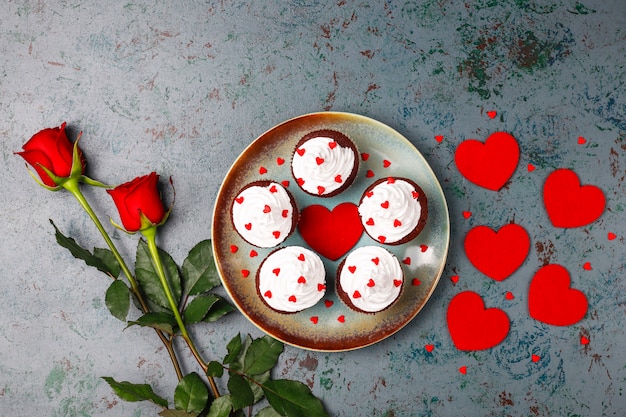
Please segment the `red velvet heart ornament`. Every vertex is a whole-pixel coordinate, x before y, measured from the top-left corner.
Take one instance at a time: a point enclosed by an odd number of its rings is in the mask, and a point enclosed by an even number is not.
[[[530,284],[528,300],[529,313],[532,318],[545,323],[558,326],[565,326],[574,324],[584,317],[588,308],[587,298],[581,291],[570,287],[570,273],[562,266],[555,263],[541,267],[534,276]]]
[[[515,138],[510,134],[503,132],[497,132],[490,135],[484,143],[473,139],[464,140],[457,148],[455,154],[455,162],[460,173],[468,180],[477,185],[497,192],[510,178],[518,165],[519,157],[519,147]]]
[[[311,205],[302,210],[298,225],[300,234],[307,244],[319,254],[331,260],[337,260],[351,249],[358,241],[362,235],[363,229],[359,215],[357,206],[347,202],[338,205],[331,211],[322,205]]]
[[[472,264],[480,271],[489,277],[497,281],[502,281],[507,278],[521,266],[527,257],[530,247],[530,237],[524,228],[516,224],[507,224],[496,231],[486,226],[477,226],[470,230],[465,237],[464,245],[466,255]]]
[[[572,170],[566,169],[557,169],[549,175],[544,184],[543,191],[543,197],[546,210],[553,226],[563,228],[571,228],[583,226],[592,222],[599,218],[603,213],[605,206],[605,197],[601,189],[592,185],[585,185],[581,186],[578,176]]]
[[[505,312],[497,308],[486,308],[482,298],[477,293],[470,291],[464,291],[455,296],[450,302],[447,311],[447,324],[453,342],[458,350],[483,350],[496,346],[505,339],[509,331],[510,325],[509,319]]]

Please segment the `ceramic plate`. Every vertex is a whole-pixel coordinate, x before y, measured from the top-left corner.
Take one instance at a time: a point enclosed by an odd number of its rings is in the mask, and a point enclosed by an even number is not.
[[[444,267],[450,240],[450,229],[447,205],[440,184],[423,156],[407,139],[391,128],[375,120],[359,115],[335,112],[324,112],[304,115],[279,124],[263,134],[245,149],[228,172],[219,191],[214,210],[212,237],[215,260],[224,286],[236,306],[249,320],[266,333],[284,342],[301,348],[320,351],[342,351],[360,348],[373,344],[395,333],[412,320],[423,307],[435,289]],[[234,229],[230,215],[232,202],[242,187],[256,180],[288,181],[287,189],[291,192],[300,211],[310,205],[319,204],[331,209],[343,202],[358,203],[365,189],[375,181],[389,176],[406,177],[418,183],[426,194],[428,201],[428,219],[425,227],[417,237],[408,243],[396,246],[382,245],[400,259],[405,275],[405,286],[400,298],[392,307],[375,314],[356,313],[343,305],[334,292],[334,279],[338,265],[347,254],[336,261],[323,258],[327,274],[327,293],[317,305],[296,314],[280,314],[268,308],[258,297],[255,286],[255,274],[263,259],[276,248],[257,248],[245,242]],[[333,129],[343,133],[353,140],[362,156],[356,180],[345,192],[330,198],[321,198],[304,193],[291,175],[290,163],[296,144],[306,133],[321,129]],[[278,247],[294,245],[308,247],[297,230]],[[354,248],[367,245],[379,244],[364,233]]]

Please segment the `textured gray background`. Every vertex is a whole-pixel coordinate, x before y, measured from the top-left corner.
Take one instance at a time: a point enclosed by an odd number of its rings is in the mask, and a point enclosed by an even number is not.
[[[109,315],[102,300],[108,281],[55,245],[50,219],[86,247],[103,246],[88,219],[67,193],[50,193],[38,187],[28,175],[22,160],[12,154],[36,131],[68,121],[72,139],[80,129],[91,175],[109,183],[120,183],[153,170],[174,180],[178,198],[159,244],[180,262],[195,243],[210,236],[212,205],[220,183],[234,159],[256,137],[279,122],[304,113],[327,110],[355,112],[380,120],[404,134],[426,156],[441,182],[450,207],[452,242],[446,269],[432,299],[416,319],[396,335],[372,347],[347,353],[312,353],[287,346],[275,375],[305,381],[333,416],[626,416],[626,298],[624,225],[626,152],[626,4],[623,0],[409,1],[156,1],[2,0],[0,26],[0,125],[2,154],[0,178],[3,189],[0,255],[0,414],[7,416],[153,416],[157,410],[153,405],[119,402],[99,376],[153,384],[159,393],[169,397],[176,383],[174,373],[156,337],[148,330],[129,328]],[[524,265],[508,280],[496,284],[473,269],[463,253],[462,240],[469,228],[481,224],[497,227],[512,220],[528,229],[533,247]],[[474,186],[462,178],[453,164],[454,149],[465,138],[483,139],[496,130],[511,132],[521,144],[521,160],[509,186],[496,193]],[[512,320],[511,331],[504,343],[483,352],[456,351],[446,330],[445,313],[450,298],[466,288],[479,292],[490,306],[503,308]],[[602,219],[584,228],[565,230],[552,228],[541,203],[541,187],[547,175],[557,167],[573,168],[585,183],[600,185],[608,200]],[[527,288],[533,273],[546,262],[563,264],[589,300],[589,312],[581,322],[569,327],[550,327],[528,317]],[[226,341],[239,332],[260,335],[241,315],[235,313],[218,326],[204,326],[198,336],[206,356],[222,357]],[[97,212],[117,216],[109,198],[93,192]],[[136,239],[114,234],[124,253],[133,253]],[[586,347],[579,343],[582,334],[591,340]],[[488,110],[498,111],[495,120],[486,116]],[[462,211],[472,211],[471,219],[463,219]],[[424,344],[434,344],[434,351],[427,353]],[[581,268],[589,260],[592,271]],[[459,275],[456,286],[448,278]],[[608,231],[618,236],[609,242]],[[457,370],[467,365],[466,376]]]

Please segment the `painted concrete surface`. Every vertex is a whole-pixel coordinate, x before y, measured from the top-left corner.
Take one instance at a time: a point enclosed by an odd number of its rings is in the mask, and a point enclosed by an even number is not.
[[[442,184],[450,209],[452,240],[446,268],[436,292],[418,317],[396,335],[368,348],[346,353],[314,353],[287,346],[276,375],[306,382],[334,416],[626,416],[626,314],[625,246],[626,172],[626,4],[622,1],[527,0],[431,1],[128,1],[124,2],[4,0],[0,14],[0,132],[2,136],[2,239],[0,243],[0,414],[10,416],[153,416],[157,410],[150,405],[119,402],[100,376],[153,384],[166,397],[174,390],[175,375],[153,333],[125,326],[108,314],[102,298],[108,282],[56,245],[48,218],[87,247],[102,246],[89,220],[67,194],[47,192],[35,185],[15,152],[35,131],[67,121],[73,136],[83,130],[81,145],[89,160],[89,173],[110,183],[120,183],[154,170],[175,182],[176,208],[159,243],[180,262],[195,243],[210,236],[211,211],[220,183],[233,161],[254,138],[281,121],[306,113],[328,110],[358,113],[380,120],[402,133],[425,155]],[[525,264],[505,282],[494,282],[474,269],[463,252],[463,237],[476,224],[497,227],[513,221],[527,228],[533,245]],[[497,193],[472,185],[459,174],[453,161],[455,147],[466,138],[484,139],[496,130],[512,133],[520,142],[521,160],[509,184]],[[600,220],[579,229],[552,228],[540,199],[544,179],[556,168],[573,168],[583,181],[603,188],[608,205]],[[449,299],[464,289],[479,292],[488,305],[504,309],[511,319],[511,330],[504,342],[486,351],[464,352],[455,349],[445,324]],[[528,317],[527,295],[530,278],[546,262],[567,266],[574,285],[586,294],[590,307],[583,320],[569,327],[549,326]],[[238,332],[261,335],[242,315],[234,314],[219,325],[202,328],[199,337],[207,355],[223,356],[226,342]],[[135,239],[115,233],[115,239],[126,253],[134,252]],[[96,209],[115,217],[110,201],[95,193]]]

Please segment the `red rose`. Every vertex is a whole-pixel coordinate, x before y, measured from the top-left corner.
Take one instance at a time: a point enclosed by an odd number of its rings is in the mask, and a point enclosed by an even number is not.
[[[158,224],[165,218],[165,211],[157,186],[159,176],[154,171],[150,174],[136,178],[129,182],[120,185],[112,189],[107,191],[111,196],[119,212],[122,223],[125,229],[130,232],[136,232],[142,228],[141,213],[153,224]]]
[[[60,127],[44,129],[34,135],[23,147],[23,152],[15,152],[25,159],[36,171],[45,185],[52,187],[59,185],[54,182],[42,167],[44,167],[58,177],[69,177],[71,173],[73,157],[73,150],[74,144],[70,142],[66,135],[65,128],[66,124],[64,122]],[[80,149],[78,150],[82,163],[81,174],[83,173],[85,164]]]

